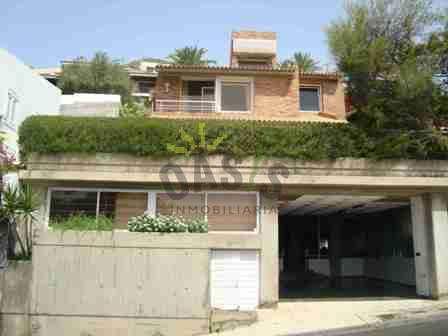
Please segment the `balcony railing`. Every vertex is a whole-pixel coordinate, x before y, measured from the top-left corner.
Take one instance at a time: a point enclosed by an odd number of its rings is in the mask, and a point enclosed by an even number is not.
[[[203,97],[185,96],[180,99],[156,99],[155,104],[155,112],[181,112],[204,113],[212,113],[216,111],[216,103],[214,99],[210,99],[207,97]]]

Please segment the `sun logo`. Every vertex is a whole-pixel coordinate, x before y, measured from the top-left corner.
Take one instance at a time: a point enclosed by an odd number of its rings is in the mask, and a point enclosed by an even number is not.
[[[215,151],[222,142],[227,138],[227,134],[223,134],[218,137],[210,144],[206,143],[206,131],[204,122],[199,122],[197,129],[197,133],[198,139],[196,140],[194,135],[189,134],[183,129],[180,130],[180,137],[184,142],[186,146],[178,146],[174,144],[167,144],[167,150],[171,152],[176,154],[188,156],[192,154],[206,153],[210,153]]]

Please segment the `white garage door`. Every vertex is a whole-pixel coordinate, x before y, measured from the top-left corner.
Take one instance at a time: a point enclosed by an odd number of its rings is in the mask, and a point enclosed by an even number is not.
[[[253,310],[257,308],[259,304],[259,254],[257,251],[213,250],[211,258],[211,304],[212,308],[228,310]]]

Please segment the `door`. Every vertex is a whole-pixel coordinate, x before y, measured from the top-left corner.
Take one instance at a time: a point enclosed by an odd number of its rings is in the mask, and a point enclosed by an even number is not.
[[[416,280],[417,294],[421,296],[428,297],[430,296],[430,281],[429,277],[430,271],[429,264],[429,243],[428,238],[429,231],[428,224],[425,220],[425,210],[426,212],[424,198],[419,196],[412,198],[411,203],[412,222],[413,232],[414,253]]]
[[[229,250],[213,250],[211,257],[211,307],[226,310],[254,310],[258,307],[259,301],[259,253],[255,251]]]

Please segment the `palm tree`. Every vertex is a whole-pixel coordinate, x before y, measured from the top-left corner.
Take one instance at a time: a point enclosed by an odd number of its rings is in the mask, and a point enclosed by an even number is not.
[[[215,64],[216,61],[204,59],[204,57],[208,50],[204,48],[200,48],[196,46],[187,46],[179,49],[175,49],[173,53],[168,56],[168,58],[171,62],[175,64],[186,65],[204,65]]]
[[[301,72],[315,72],[319,70],[320,69],[318,61],[315,61],[309,53],[295,52],[292,58],[288,59],[281,63],[281,67],[297,67],[297,69]]]

